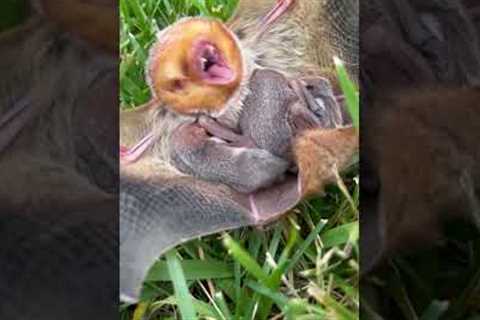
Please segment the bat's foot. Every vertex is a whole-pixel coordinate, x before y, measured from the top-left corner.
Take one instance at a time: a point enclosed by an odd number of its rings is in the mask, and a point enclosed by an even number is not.
[[[154,140],[154,137],[152,133],[150,133],[140,140],[136,145],[131,148],[124,146],[120,146],[120,160],[121,164],[130,164],[136,162],[152,144]]]

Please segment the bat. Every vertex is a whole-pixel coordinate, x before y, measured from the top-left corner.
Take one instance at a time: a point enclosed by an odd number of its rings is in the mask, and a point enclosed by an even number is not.
[[[260,17],[250,37],[247,31],[237,36],[238,16],[227,26],[213,20],[202,18],[186,18],[160,32],[156,45],[152,48],[147,68],[147,76],[152,92],[152,101],[136,110],[121,113],[121,146],[135,146],[124,149],[121,169],[120,214],[121,235],[120,256],[120,284],[121,300],[136,301],[147,270],[156,258],[174,245],[199,236],[247,225],[259,225],[276,219],[304,197],[321,191],[326,183],[334,179],[335,168],[342,169],[349,164],[358,144],[356,129],[348,127],[302,129],[291,144],[293,162],[298,168],[298,174],[286,173],[284,179],[265,189],[256,190],[259,184],[254,183],[252,188],[238,190],[254,192],[243,193],[222,183],[227,175],[221,174],[212,181],[197,179],[190,173],[181,172],[173,165],[175,161],[189,164],[176,151],[185,156],[179,148],[173,147],[172,141],[187,147],[200,146],[198,155],[205,156],[202,152],[221,154],[242,156],[263,149],[244,146],[239,154],[238,145],[225,145],[218,136],[209,137],[204,131],[213,129],[200,120],[199,114],[209,116],[225,127],[231,128],[228,135],[238,143],[235,129],[248,97],[248,88],[253,71],[266,59],[261,56],[266,42],[272,48],[283,48],[275,62],[281,73],[298,80],[313,70],[328,72],[320,62],[307,63],[305,55],[290,58],[299,60],[287,65],[285,46],[295,40],[293,32],[284,42],[282,27],[292,26],[300,16],[315,21],[322,12],[318,5],[314,11],[306,10],[307,2],[279,1]],[[319,95],[315,96],[305,108],[299,108],[305,113],[321,109],[326,122],[328,112],[316,104],[321,101],[327,104],[333,97],[320,89]],[[210,162],[211,166],[205,163],[205,176],[224,168],[216,162]],[[275,97],[262,105],[283,105],[286,97]],[[244,168],[263,164],[254,157],[245,157],[252,160]],[[259,95],[272,94],[272,89],[252,90]],[[247,1],[239,6],[239,13],[253,3]],[[259,185],[270,185],[271,180],[267,179]],[[305,127],[297,114],[298,126]],[[238,184],[238,177],[234,177],[232,185]],[[194,221],[192,226],[184,220]],[[302,92],[308,92],[307,84]],[[337,53],[348,54],[339,49]],[[318,123],[323,120],[313,117]],[[295,72],[290,66],[297,66]]]

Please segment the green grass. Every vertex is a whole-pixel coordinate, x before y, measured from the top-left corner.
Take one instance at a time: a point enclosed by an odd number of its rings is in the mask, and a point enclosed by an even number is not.
[[[449,234],[450,240],[444,245],[428,249],[406,257],[397,257],[389,261],[388,266],[363,281],[361,293],[374,289],[378,295],[362,294],[362,319],[395,319],[418,320],[480,320],[480,237],[467,226],[462,226],[460,233],[455,235]],[[379,318],[380,313],[384,316]]]
[[[344,177],[347,189],[330,186],[323,197],[303,202],[283,219],[264,230],[246,228],[226,234],[219,234],[192,241],[177,248],[158,261],[150,272],[142,294],[142,303],[136,306],[120,305],[121,319],[264,319],[289,319],[302,320],[325,319],[357,319],[359,307],[358,280],[358,204],[359,192],[357,167]],[[184,16],[199,15],[214,16],[221,19],[229,18],[235,7],[237,0],[191,0],[187,1],[159,0],[120,0],[121,33],[120,100],[123,108],[131,108],[149,100],[149,91],[144,79],[144,68],[149,48],[153,42],[156,32]],[[171,264],[182,266],[172,271]]]

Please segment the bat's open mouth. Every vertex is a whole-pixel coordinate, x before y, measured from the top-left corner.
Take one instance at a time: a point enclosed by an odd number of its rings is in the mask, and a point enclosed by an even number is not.
[[[228,84],[235,80],[235,73],[228,65],[221,51],[213,44],[207,41],[199,41],[194,48],[194,63],[201,78],[203,80],[209,84],[217,84],[219,85]]]

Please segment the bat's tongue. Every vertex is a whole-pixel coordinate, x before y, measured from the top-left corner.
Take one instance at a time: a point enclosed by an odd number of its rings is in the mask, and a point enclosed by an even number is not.
[[[225,84],[229,82],[233,79],[234,75],[232,71],[229,67],[218,64],[214,64],[206,71],[207,77],[204,79],[210,83],[217,84]]]

